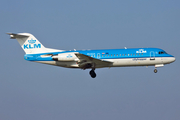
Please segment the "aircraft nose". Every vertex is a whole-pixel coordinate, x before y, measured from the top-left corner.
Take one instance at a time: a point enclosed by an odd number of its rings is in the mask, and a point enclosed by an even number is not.
[[[176,60],[174,56],[173,58],[173,62]]]
[[[171,57],[170,59],[172,60],[169,61],[174,62],[176,60],[175,57]]]

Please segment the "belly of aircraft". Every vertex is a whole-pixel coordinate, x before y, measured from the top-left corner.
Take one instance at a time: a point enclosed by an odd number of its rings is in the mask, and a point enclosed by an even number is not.
[[[136,58],[120,59],[104,59],[104,60],[112,62],[112,64],[108,66],[105,66],[100,64],[96,65],[96,68],[111,67],[118,67],[133,66],[152,66],[158,64],[168,64],[169,62],[169,58],[166,58],[158,57],[154,59],[146,58]],[[78,66],[77,62],[73,61],[74,62],[68,62],[52,61],[37,61],[35,62],[42,63],[52,65],[63,67],[72,68],[79,68],[79,64]]]

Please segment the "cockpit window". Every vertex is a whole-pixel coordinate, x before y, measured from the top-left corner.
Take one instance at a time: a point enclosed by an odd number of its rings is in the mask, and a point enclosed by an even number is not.
[[[159,54],[168,54],[164,51],[160,51]]]

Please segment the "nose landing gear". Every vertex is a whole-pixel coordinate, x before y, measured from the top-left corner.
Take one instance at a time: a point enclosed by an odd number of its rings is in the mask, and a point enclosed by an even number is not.
[[[154,73],[157,73],[157,69],[154,69]]]
[[[96,76],[96,74],[94,70],[92,69],[89,73],[92,78],[95,78]]]

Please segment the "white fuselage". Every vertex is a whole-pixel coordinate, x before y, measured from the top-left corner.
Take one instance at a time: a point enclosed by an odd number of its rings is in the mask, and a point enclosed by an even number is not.
[[[101,65],[96,65],[96,68],[109,67],[120,67],[137,66],[147,66],[162,65],[171,63],[175,61],[175,58],[173,57],[158,57],[152,60],[149,58],[136,58],[120,59],[104,59],[104,60],[112,62],[112,64],[107,66]],[[35,61],[35,62],[47,64],[58,66],[70,68],[79,68],[79,66],[76,61]]]

